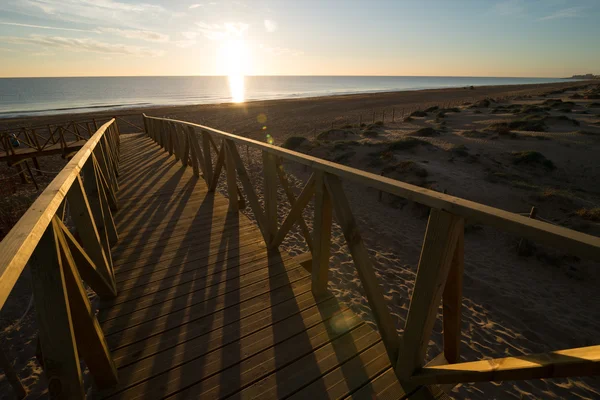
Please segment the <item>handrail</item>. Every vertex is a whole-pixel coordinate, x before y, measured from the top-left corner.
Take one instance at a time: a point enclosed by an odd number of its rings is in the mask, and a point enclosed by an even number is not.
[[[321,170],[327,173],[377,189],[434,208],[446,211],[470,220],[482,223],[567,251],[572,251],[596,261],[600,261],[600,238],[559,226],[532,219],[507,211],[417,186],[354,168],[321,159],[301,153],[197,124],[179,120],[167,119],[171,122],[213,133],[238,143],[246,145],[303,165]],[[159,118],[143,115],[149,119],[162,120]]]
[[[225,183],[229,198],[229,211],[236,212],[245,204],[244,193],[268,248],[278,248],[294,224],[298,223],[311,254],[312,293],[318,298],[327,292],[333,214],[342,231],[394,372],[406,393],[419,393],[422,398],[433,399],[432,393],[421,385],[469,382],[473,380],[493,381],[503,377],[514,379],[531,379],[558,376],[596,375],[600,373],[599,345],[566,351],[468,363],[460,360],[462,291],[464,268],[464,227],[466,218],[493,226],[591,259],[600,260],[600,238],[573,231],[512,213],[390,179],[193,123],[144,115],[144,126],[147,135],[182,163],[183,167],[192,166],[194,175],[200,177],[200,170],[210,192],[215,190],[223,170],[226,177]],[[396,321],[389,309],[376,275],[377,263],[368,252],[344,189],[342,178],[394,194],[431,207],[407,317],[402,334],[398,334]],[[263,174],[263,208],[235,144],[256,148],[262,152]],[[284,159],[312,167],[312,173],[298,197],[290,190],[282,163]],[[444,351],[425,366],[425,355],[441,301],[443,308],[443,329]],[[283,187],[291,207],[283,223],[279,226],[277,215],[279,183]],[[301,214],[314,196],[314,222],[311,234]],[[529,360],[549,360],[532,369],[532,362],[517,362],[524,357]],[[507,362],[512,364],[501,373],[494,374],[498,365]],[[213,135],[221,141],[219,149]],[[216,155],[216,163],[212,162],[213,150]],[[240,181],[243,192],[237,187]],[[563,357],[564,353],[575,357]]]
[[[30,266],[41,350],[51,398],[85,398],[80,365],[80,355],[84,359],[97,385],[103,387],[114,384],[118,376],[99,324],[89,302],[82,280],[102,298],[112,298],[117,294],[110,248],[118,238],[111,211],[117,208],[116,198],[119,152],[119,135],[114,118],[98,129],[46,188],[0,243],[0,309],[3,307],[11,291],[26,265]],[[67,208],[77,234],[77,239],[64,222]],[[17,378],[11,381],[17,393],[23,393]],[[1,365],[16,378],[11,364]]]
[[[99,129],[76,154],[39,196],[0,243],[0,310],[3,306],[10,292],[26,265],[40,239],[65,198],[67,193],[96,146],[114,120],[114,118],[102,125]]]

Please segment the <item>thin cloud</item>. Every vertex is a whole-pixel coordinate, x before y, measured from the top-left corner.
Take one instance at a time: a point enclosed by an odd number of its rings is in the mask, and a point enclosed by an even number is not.
[[[164,43],[169,41],[169,35],[164,34],[157,32],[141,30],[130,30],[114,28],[98,28],[101,32],[114,34],[123,37],[131,39],[137,39],[146,41]]]
[[[581,8],[577,7],[573,7],[571,8],[570,8],[559,10],[551,14],[541,18],[538,19],[541,21],[558,19],[567,18],[571,18],[580,17]]]
[[[503,16],[523,16],[525,13],[525,9],[522,0],[507,0],[500,2],[496,3],[493,8],[494,13]]]
[[[271,32],[271,33],[276,31],[278,27],[275,21],[274,21],[266,19],[264,21],[265,30],[266,28],[267,32]]]
[[[190,9],[194,9],[199,7],[203,7],[205,5],[201,4],[197,3],[199,4],[193,4],[188,7]]]
[[[22,45],[34,45],[41,46],[46,50],[49,48],[59,48],[77,52],[89,52],[126,55],[143,56],[150,56],[155,57],[164,55],[164,51],[152,49],[144,47],[109,43],[87,38],[82,39],[39,35],[31,35],[27,37],[0,36],[0,42]]]
[[[186,31],[188,32],[181,32],[181,35],[185,38],[189,40],[191,40],[195,39],[198,35],[198,33],[196,32],[190,31]]]
[[[14,11],[27,14],[39,12],[49,15],[56,19],[77,23],[97,24],[103,27],[109,20],[112,24],[132,27],[142,27],[147,26],[150,20],[159,20],[164,23],[165,18],[175,18],[184,16],[186,14],[167,9],[161,5],[144,3],[145,2],[131,3],[114,0],[20,0],[9,6],[14,9]]]
[[[67,28],[48,26],[28,24],[19,23],[5,22],[0,22],[1,25],[5,25],[25,27],[50,30],[73,31],[80,32],[99,33],[99,31],[97,30],[91,30],[71,28]]]
[[[277,47],[271,47],[260,44],[259,47],[262,51],[278,56],[281,55],[300,56],[304,54],[304,52],[300,50],[287,48]]]
[[[244,23],[234,22],[229,22],[221,24],[210,24],[203,22],[197,22],[196,24],[198,27],[200,32],[207,38],[211,40],[220,40],[224,39],[228,37],[239,37],[243,36],[248,29],[250,25]]]

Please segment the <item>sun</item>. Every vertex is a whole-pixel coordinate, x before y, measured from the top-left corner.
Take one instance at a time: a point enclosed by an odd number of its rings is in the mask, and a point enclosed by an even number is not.
[[[245,42],[242,38],[231,38],[223,43],[222,52],[224,64],[227,74],[232,102],[237,103],[245,102],[245,73],[249,60],[249,56]]]

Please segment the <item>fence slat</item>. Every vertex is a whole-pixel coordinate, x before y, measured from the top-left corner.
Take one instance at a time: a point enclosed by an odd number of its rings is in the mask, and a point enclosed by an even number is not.
[[[302,212],[307,205],[314,194],[315,190],[314,179],[314,174],[312,174],[306,184],[296,201],[291,202],[292,206],[290,211],[281,226],[274,238],[268,247],[273,248],[278,247],[283,241],[285,237],[296,221],[300,220],[302,216]]]
[[[325,182],[331,196],[336,218],[341,227],[360,279],[367,297],[368,303],[372,311],[390,360],[397,360],[400,344],[396,328],[396,322],[390,312],[375,273],[374,263],[369,255],[358,228],[349,203],[343,189],[341,181],[337,177],[326,174]]]
[[[85,397],[79,359],[73,327],[64,275],[64,268],[57,236],[52,222],[47,228],[39,242],[30,260],[33,289],[37,322],[44,363],[44,373],[47,379],[50,398],[63,399],[84,399]]]
[[[109,387],[117,383],[117,371],[114,365],[102,330],[88,299],[85,289],[82,284],[80,277],[60,226],[61,222],[55,216],[54,223],[54,228],[57,232],[57,237],[61,246],[61,250],[64,279],[71,316],[75,332],[75,337],[78,348],[98,387],[103,388]]]
[[[426,351],[442,296],[442,293],[455,251],[457,241],[461,231],[464,230],[464,220],[445,211],[432,209],[430,214],[422,249],[415,283],[403,336],[403,345],[396,366],[397,375],[402,379],[408,379],[417,369],[423,365]]]
[[[277,162],[276,157],[273,155],[262,151],[263,164],[264,186],[265,219],[266,221],[265,228],[268,238],[265,243],[271,243],[277,234],[278,226],[278,214],[277,209],[278,195]]]

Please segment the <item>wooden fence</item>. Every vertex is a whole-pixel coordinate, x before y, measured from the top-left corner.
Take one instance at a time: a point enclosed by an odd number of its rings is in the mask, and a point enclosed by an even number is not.
[[[0,244],[0,309],[3,307],[11,291],[26,265],[30,265],[41,349],[51,398],[85,398],[79,358],[83,357],[97,385],[103,387],[116,383],[117,375],[102,332],[88,298],[81,279],[102,298],[111,298],[117,295],[110,248],[118,238],[111,211],[117,208],[116,200],[119,152],[119,135],[113,118],[98,129],[42,193]],[[6,356],[0,358],[0,366],[9,378],[20,398],[26,394]]]
[[[421,385],[450,384],[479,381],[494,381],[575,376],[600,374],[600,345],[557,351],[548,353],[465,362],[460,361],[462,285],[464,258],[464,219],[492,226],[530,240],[543,243],[580,257],[600,261],[600,238],[588,235],[505,211],[423,188],[196,124],[163,118],[144,116],[144,123],[147,134],[185,166],[191,165],[196,176],[202,176],[210,190],[214,191],[221,173],[225,172],[230,209],[236,211],[247,200],[267,245],[272,248],[278,247],[294,224],[298,223],[312,255],[312,290],[316,297],[327,291],[332,219],[334,215],[342,229],[388,355],[398,378],[407,392]],[[402,335],[398,335],[395,320],[388,308],[375,274],[374,263],[363,240],[343,187],[343,181],[356,183],[411,200],[431,208],[407,319]],[[261,152],[264,177],[264,209],[260,204],[253,185],[240,156],[237,145],[248,146]],[[290,191],[282,164],[282,160],[302,164],[313,171],[298,198]],[[443,352],[425,365],[425,356],[440,302],[443,306]],[[277,217],[277,190],[281,183],[291,206],[290,212],[279,227]],[[311,235],[301,213],[313,196],[315,201],[313,231]]]

